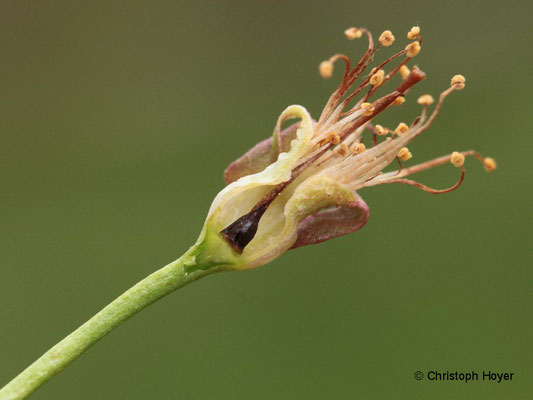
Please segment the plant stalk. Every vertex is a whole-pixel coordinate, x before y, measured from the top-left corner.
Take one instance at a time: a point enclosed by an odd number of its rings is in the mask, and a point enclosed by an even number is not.
[[[195,245],[179,259],[170,263],[147,277],[128,290],[104,308],[85,323],[49,350],[0,390],[0,400],[19,400],[27,397],[69,364],[95,343],[118,326],[149,305],[177,289],[209,274],[221,270],[216,268],[202,268],[196,264]]]

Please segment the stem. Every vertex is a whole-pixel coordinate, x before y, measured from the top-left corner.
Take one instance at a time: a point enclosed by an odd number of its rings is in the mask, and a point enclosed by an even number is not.
[[[91,346],[115,328],[146,307],[166,295],[183,286],[220,269],[214,268],[200,268],[195,261],[195,245],[178,260],[172,262],[145,278],[120,296],[77,329],[53,347],[0,390],[0,400],[17,400],[26,398],[43,384],[59,372]]]

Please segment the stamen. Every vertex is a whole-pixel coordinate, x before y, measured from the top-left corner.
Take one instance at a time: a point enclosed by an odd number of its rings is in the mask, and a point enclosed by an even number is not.
[[[402,147],[404,148],[401,148],[397,155],[398,158],[402,160],[400,161],[406,161],[412,158],[412,154],[407,147]]]
[[[375,109],[375,107],[373,104],[369,103],[363,103],[361,104],[362,114],[364,116],[370,116],[374,113]]]
[[[454,185],[448,188],[442,189],[434,189],[427,186],[416,181],[411,180],[407,179],[395,179],[383,182],[381,183],[401,183],[411,185],[419,188],[423,190],[432,194],[441,194],[450,192],[456,189],[461,185],[464,180],[465,170],[464,166],[461,166],[461,175],[459,181]]]
[[[420,31],[420,27],[416,26],[413,26],[409,32],[407,34],[407,38],[410,40],[417,38],[419,38]]]
[[[352,149],[352,153],[356,155],[359,154],[363,153],[366,149],[366,146],[363,144],[365,143],[357,143],[353,145]]]
[[[423,105],[427,106],[432,104],[433,102],[434,104],[434,100],[432,96],[428,94],[426,94],[421,96],[417,99],[417,103]]]
[[[497,167],[497,163],[496,162],[493,158],[489,157],[487,157],[483,159],[483,163],[486,171],[490,172],[494,171]]]
[[[370,84],[374,86],[380,86],[382,83],[384,79],[385,74],[384,70],[380,69],[372,75],[369,81]]]
[[[390,30],[386,30],[380,35],[379,40],[379,41],[383,46],[388,47],[392,45],[395,39],[395,38],[391,31]]]
[[[322,78],[327,79],[331,77],[333,73],[334,67],[333,63],[331,61],[327,60],[326,61],[322,61],[319,66],[319,72]]]
[[[460,90],[464,89],[465,85],[465,77],[462,75],[458,75],[460,74],[453,76],[451,80],[451,86],[455,87],[455,89]]]
[[[397,106],[402,105],[405,101],[405,97],[403,96],[399,96],[398,99],[397,97],[393,103],[393,105]]]
[[[378,135],[382,135],[382,136],[387,134],[388,132],[388,130],[379,124],[375,126],[375,130]]]
[[[402,122],[398,124],[398,125],[394,132],[396,134],[399,136],[402,136],[408,132],[409,128],[405,123]]]
[[[464,163],[465,159],[465,156],[462,154],[456,151],[454,151],[451,156],[450,161],[453,166],[458,167],[462,167]]]
[[[411,58],[415,56],[420,52],[421,48],[420,42],[418,41],[414,41],[406,46],[405,48],[407,57]]]
[[[350,40],[356,39],[357,38],[361,38],[363,33],[360,28],[352,27],[347,29],[344,32],[345,36]]]
[[[400,72],[402,79],[406,79],[410,72],[409,68],[405,65],[402,65],[400,68]]]

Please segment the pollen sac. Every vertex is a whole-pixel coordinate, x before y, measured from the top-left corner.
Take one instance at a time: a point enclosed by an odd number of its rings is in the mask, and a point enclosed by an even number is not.
[[[333,73],[334,67],[332,62],[328,60],[324,61],[319,64],[319,72],[322,78],[327,79],[331,77]]]
[[[415,56],[420,52],[421,48],[419,41],[414,41],[406,46],[405,48],[407,57],[411,58]]]
[[[359,154],[360,154],[365,151],[366,147],[363,143],[357,143],[353,145],[352,149],[352,153],[356,155]]]
[[[390,30],[386,30],[381,34],[379,38],[379,42],[384,46],[387,47],[392,45],[395,39],[395,38],[391,31]]]
[[[484,158],[483,163],[486,171],[490,172],[494,171],[497,167],[497,163],[496,162],[493,158],[489,157],[485,157],[487,158]]]
[[[418,37],[420,33],[420,27],[416,26],[415,26],[411,28],[411,29],[407,34],[407,38],[410,40],[414,39]]]
[[[338,155],[342,157],[346,156],[348,152],[348,145],[345,143],[343,143],[339,145],[335,150]]]
[[[385,74],[384,70],[380,69],[372,75],[369,81],[371,85],[376,86],[377,86],[381,85],[384,79]]]
[[[398,125],[394,132],[399,136],[402,136],[408,132],[409,128],[405,123],[402,122],[398,124]]]
[[[370,103],[369,103],[366,102],[361,104],[362,114],[364,116],[370,116],[374,113],[375,109],[375,107]]]
[[[465,156],[462,154],[456,151],[454,151],[451,156],[450,161],[453,166],[458,167],[464,166],[463,165],[465,160]]]
[[[417,99],[417,103],[423,105],[431,105],[434,101],[433,97],[431,95],[427,94],[421,96]]]
[[[410,72],[409,68],[405,65],[402,65],[400,68],[400,74],[402,78],[403,79],[405,80],[410,73]]]
[[[454,76],[453,76],[451,80],[451,86],[455,87],[455,89],[459,90],[464,89],[466,80],[464,76],[459,74]]]
[[[405,98],[404,96],[400,96],[398,97],[394,100],[393,105],[397,106],[401,105],[405,102]]]
[[[360,28],[352,27],[347,29],[344,32],[345,36],[350,40],[353,40],[357,38],[361,38],[363,34],[363,33]]]
[[[404,148],[401,148],[397,155],[402,161],[406,161],[413,157],[411,153],[407,147],[402,147]]]
[[[386,129],[382,126],[380,125],[376,125],[375,128],[376,133],[379,135],[386,135],[388,133]]]
[[[327,142],[331,143],[335,145],[339,143],[340,143],[340,139],[339,135],[335,132],[330,132],[326,137]]]

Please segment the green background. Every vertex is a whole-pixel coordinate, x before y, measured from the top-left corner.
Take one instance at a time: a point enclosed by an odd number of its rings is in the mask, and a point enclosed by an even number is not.
[[[222,172],[226,165],[272,131],[277,116],[288,104],[304,104],[316,117],[336,82],[322,80],[317,73],[317,63],[339,50],[357,58],[366,47],[365,41],[347,42],[342,33],[348,26],[366,26],[377,35],[390,28],[396,36],[395,50],[404,47],[408,28],[419,23],[425,41],[416,61],[430,77],[413,90],[405,104],[379,119],[389,126],[411,119],[419,112],[415,99],[426,92],[437,96],[456,72],[467,76],[467,89],[451,95],[435,125],[411,145],[412,164],[457,150],[475,149],[498,160],[499,170],[488,175],[475,160],[468,160],[465,184],[450,195],[434,196],[404,185],[386,185],[360,191],[371,208],[371,222],[360,232],[322,244],[291,251],[269,265],[251,272],[218,274],[191,285],[153,305],[109,335],[36,393],[34,399],[472,399],[527,399],[533,395],[532,327],[531,172],[531,2],[325,1],[5,1],[0,6],[0,384],[8,381],[48,348],[141,278],[182,254],[195,241],[213,197],[223,187]],[[431,370],[515,372],[512,383],[417,382],[412,373]],[[418,176],[421,181],[440,188],[456,182],[457,170],[444,166]],[[394,51],[386,48],[376,60]]]

